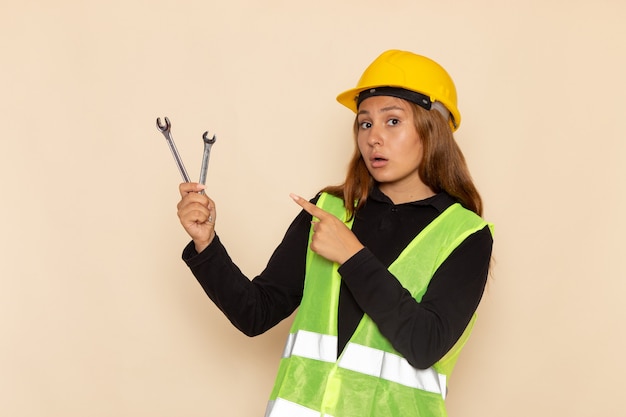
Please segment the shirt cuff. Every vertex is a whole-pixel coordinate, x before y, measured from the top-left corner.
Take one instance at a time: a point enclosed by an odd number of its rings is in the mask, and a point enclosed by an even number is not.
[[[371,259],[375,258],[374,256],[368,248],[364,247],[341,265],[338,269],[339,274],[343,277],[349,277],[355,273],[355,271],[359,271],[363,264],[367,263]]]
[[[203,251],[199,253],[195,250],[195,246],[193,241],[189,242],[187,246],[183,249],[182,256],[182,260],[186,263],[188,267],[192,268],[201,264],[209,261],[218,255],[223,247],[217,235],[216,234],[213,240],[210,245],[206,247]]]

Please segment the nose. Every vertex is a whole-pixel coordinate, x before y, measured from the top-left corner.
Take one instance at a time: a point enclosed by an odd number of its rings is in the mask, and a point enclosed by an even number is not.
[[[378,145],[379,146],[383,144],[384,136],[382,127],[378,127],[377,125],[372,125],[370,129],[369,128],[368,144],[373,147]]]

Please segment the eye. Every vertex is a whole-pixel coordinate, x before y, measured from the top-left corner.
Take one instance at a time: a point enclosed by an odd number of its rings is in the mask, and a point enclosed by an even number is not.
[[[393,119],[389,119],[387,123],[388,125],[393,126],[398,125],[400,122],[400,120],[396,118],[391,118]]]
[[[371,122],[365,121],[361,122],[359,122],[359,128],[362,129],[367,129],[371,128],[372,125]]]

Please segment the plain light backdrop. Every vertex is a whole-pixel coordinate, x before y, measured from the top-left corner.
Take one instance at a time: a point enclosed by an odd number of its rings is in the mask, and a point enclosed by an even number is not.
[[[444,65],[456,81],[463,121],[456,136],[486,204],[485,217],[496,225],[495,263],[474,332],[452,377],[448,403],[450,417],[622,415],[623,411],[624,337],[626,273],[624,265],[626,150],[622,123],[626,117],[626,3],[620,0],[574,1],[563,0],[430,2],[418,0],[270,1],[4,0],[0,3],[0,192],[0,414],[8,416],[262,416],[290,321],[252,340],[238,333],[211,303],[179,257],[188,239],[175,217],[180,177],[163,137],[155,128],[155,118],[169,116],[175,139],[192,179],[198,178],[204,130],[217,135],[209,167],[208,188],[218,207],[217,231],[239,266],[251,277],[260,272],[299,208],[287,197],[291,191],[310,198],[321,187],[342,181],[352,146],[352,114],[334,101],[337,94],[355,85],[364,68],[382,51],[396,47],[427,55]]]

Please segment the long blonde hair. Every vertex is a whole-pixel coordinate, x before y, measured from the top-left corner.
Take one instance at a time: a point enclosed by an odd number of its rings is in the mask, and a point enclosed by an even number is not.
[[[423,147],[423,158],[418,168],[418,172],[422,181],[436,193],[444,191],[449,194],[466,208],[481,216],[483,211],[482,200],[473,182],[463,154],[455,140],[448,121],[439,111],[430,111],[410,102],[413,113],[415,126]],[[375,180],[368,171],[357,144],[358,120],[355,119],[353,129],[355,148],[347,170],[346,178],[343,184],[327,187],[321,190],[343,199],[350,218],[363,206],[372,188],[375,184]]]

